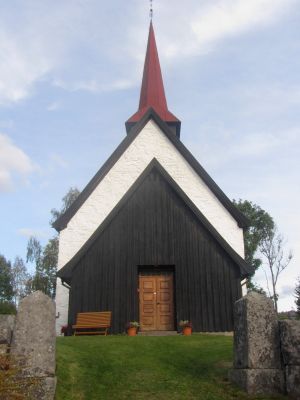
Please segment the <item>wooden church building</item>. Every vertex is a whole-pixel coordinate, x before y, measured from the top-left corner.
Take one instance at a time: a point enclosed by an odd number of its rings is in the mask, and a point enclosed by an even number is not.
[[[139,321],[143,330],[177,330],[179,321],[186,318],[192,322],[194,331],[231,331],[233,327],[233,305],[242,295],[241,283],[252,271],[244,260],[243,229],[248,222],[183,144],[180,138],[180,121],[168,110],[152,22],[150,28],[138,111],[126,123],[127,135],[113,153],[87,185],[73,204],[53,225],[59,232],[59,250],[57,292],[56,297],[58,334],[62,325],[75,322],[77,312],[100,311],[112,311],[112,333],[122,333],[128,321]]]

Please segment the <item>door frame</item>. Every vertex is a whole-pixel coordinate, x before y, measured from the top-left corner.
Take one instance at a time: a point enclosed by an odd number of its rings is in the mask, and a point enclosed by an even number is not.
[[[137,285],[138,291],[137,289],[138,299],[138,311],[139,321],[140,319],[140,295],[139,278],[142,271],[146,272],[153,273],[153,275],[157,274],[160,272],[169,272],[172,274],[173,278],[173,316],[174,330],[177,330],[177,326],[176,299],[176,284],[175,265],[163,265],[159,264],[155,265],[151,265],[147,264],[148,265],[138,265],[137,268]]]

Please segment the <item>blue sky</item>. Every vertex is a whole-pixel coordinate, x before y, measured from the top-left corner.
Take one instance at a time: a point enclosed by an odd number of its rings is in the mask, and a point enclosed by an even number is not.
[[[50,209],[61,205],[61,199],[71,186],[83,188],[125,136],[125,122],[137,109],[149,21],[147,1],[135,0],[107,2],[94,0],[65,0],[55,1],[11,0],[0,4],[0,140],[1,252],[12,261],[16,255],[25,257],[28,237],[33,234],[44,242],[55,233],[49,225]],[[300,3],[296,0],[194,0],[178,1],[154,0],[154,25],[169,108],[182,122],[181,139],[230,198],[251,200],[269,212],[288,241],[286,247],[293,249],[294,259],[281,278],[279,309],[289,309],[295,304],[292,294],[300,268],[300,213],[298,205],[300,193],[300,56]],[[265,274],[260,270],[255,279],[265,286]]]

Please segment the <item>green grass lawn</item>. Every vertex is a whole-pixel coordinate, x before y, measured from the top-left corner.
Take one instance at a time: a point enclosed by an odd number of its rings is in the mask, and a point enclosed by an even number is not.
[[[138,336],[134,337],[121,336],[71,337],[62,337],[57,339],[57,370],[58,382],[56,400],[79,399],[155,399],[159,400],[178,399],[225,400],[234,399],[238,400],[255,399],[286,399],[286,397],[250,397],[231,385],[227,379],[227,371],[231,367],[232,355],[232,337],[204,335],[197,334],[190,337],[179,336],[157,337]]]

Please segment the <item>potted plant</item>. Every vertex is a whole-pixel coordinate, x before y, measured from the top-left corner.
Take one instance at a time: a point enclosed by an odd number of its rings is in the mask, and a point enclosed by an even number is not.
[[[135,321],[132,321],[128,323],[127,328],[127,332],[128,336],[135,336],[137,333],[137,331],[139,327],[139,322]]]
[[[181,320],[179,323],[179,325],[182,329],[182,334],[186,336],[188,336],[192,334],[192,325],[190,321],[188,320]]]
[[[61,327],[61,335],[66,336],[72,336],[72,326],[70,325],[64,325],[62,326]]]

